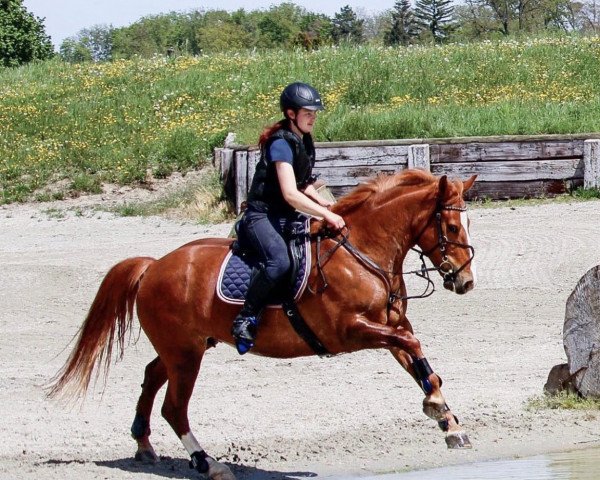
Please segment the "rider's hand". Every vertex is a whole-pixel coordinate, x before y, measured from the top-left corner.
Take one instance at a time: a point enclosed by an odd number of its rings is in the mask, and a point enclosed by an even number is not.
[[[328,212],[326,216],[324,218],[327,223],[329,227],[335,230],[340,230],[345,227],[345,223],[344,219],[340,216],[332,212]]]

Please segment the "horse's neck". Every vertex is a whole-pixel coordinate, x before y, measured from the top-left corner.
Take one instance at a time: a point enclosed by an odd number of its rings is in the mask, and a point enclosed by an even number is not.
[[[351,226],[351,242],[360,250],[368,255],[384,269],[397,272],[401,270],[402,263],[410,248],[414,246],[417,239],[419,225],[425,221],[428,216],[429,206],[425,194],[414,193],[394,198],[387,202],[373,206],[367,209],[359,209],[344,220]]]

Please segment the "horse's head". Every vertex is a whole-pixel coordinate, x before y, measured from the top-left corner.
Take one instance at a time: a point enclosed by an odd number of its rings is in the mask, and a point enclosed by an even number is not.
[[[432,215],[425,220],[425,224],[417,238],[417,244],[436,267],[444,279],[444,287],[459,294],[463,294],[474,288],[476,281],[476,273],[473,261],[474,253],[469,233],[469,222],[463,195],[474,183],[476,175],[465,181],[448,181],[447,176],[442,176],[439,180],[435,199],[436,205]]]

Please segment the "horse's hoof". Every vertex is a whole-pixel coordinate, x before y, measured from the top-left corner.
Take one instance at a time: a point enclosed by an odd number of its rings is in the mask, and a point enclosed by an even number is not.
[[[147,464],[155,464],[159,462],[159,458],[153,450],[138,450],[135,455],[135,460]]]
[[[445,438],[448,449],[469,449],[473,447],[466,433],[462,431],[457,432],[448,433]]]
[[[224,464],[218,462],[211,457],[207,457],[207,461],[209,466],[208,474],[209,480],[236,480],[235,477],[229,468]]]

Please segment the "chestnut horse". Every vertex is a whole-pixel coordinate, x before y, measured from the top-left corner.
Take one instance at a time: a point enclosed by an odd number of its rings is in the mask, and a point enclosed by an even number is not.
[[[406,170],[398,174],[377,177],[359,186],[333,206],[332,210],[343,216],[349,229],[346,233],[321,237],[319,242],[312,241],[313,260],[320,251],[320,267],[312,266],[307,288],[298,302],[298,308],[310,328],[331,354],[378,348],[386,348],[414,378],[425,393],[423,408],[426,415],[435,420],[446,433],[446,442],[450,448],[469,448],[469,440],[447,405],[441,390],[441,379],[430,368],[406,315],[406,294],[402,266],[407,252],[416,244],[444,277],[444,287],[462,295],[475,286],[475,273],[463,192],[472,186],[475,176],[464,182],[435,176],[421,170]],[[138,445],[137,460],[158,461],[149,439],[151,413],[156,393],[167,382],[167,389],[161,413],[171,426],[191,457],[191,465],[212,479],[226,480],[235,478],[229,468],[206,454],[190,429],[187,410],[204,352],[220,341],[232,345],[231,324],[240,307],[223,303],[216,294],[216,283],[221,263],[231,247],[232,239],[203,239],[185,245],[157,260],[147,257],[130,258],[115,265],[104,279],[81,329],[74,349],[49,392],[51,397],[62,392],[75,397],[86,393],[93,371],[99,371],[103,362],[107,375],[115,339],[122,356],[126,333],[130,329],[135,305],[140,324],[159,355],[147,365],[132,430]],[[294,330],[281,309],[266,309],[252,353],[271,357],[286,358],[314,355],[314,351]],[[314,238],[323,226],[314,221],[310,230]],[[329,286],[322,289],[324,278]]]

